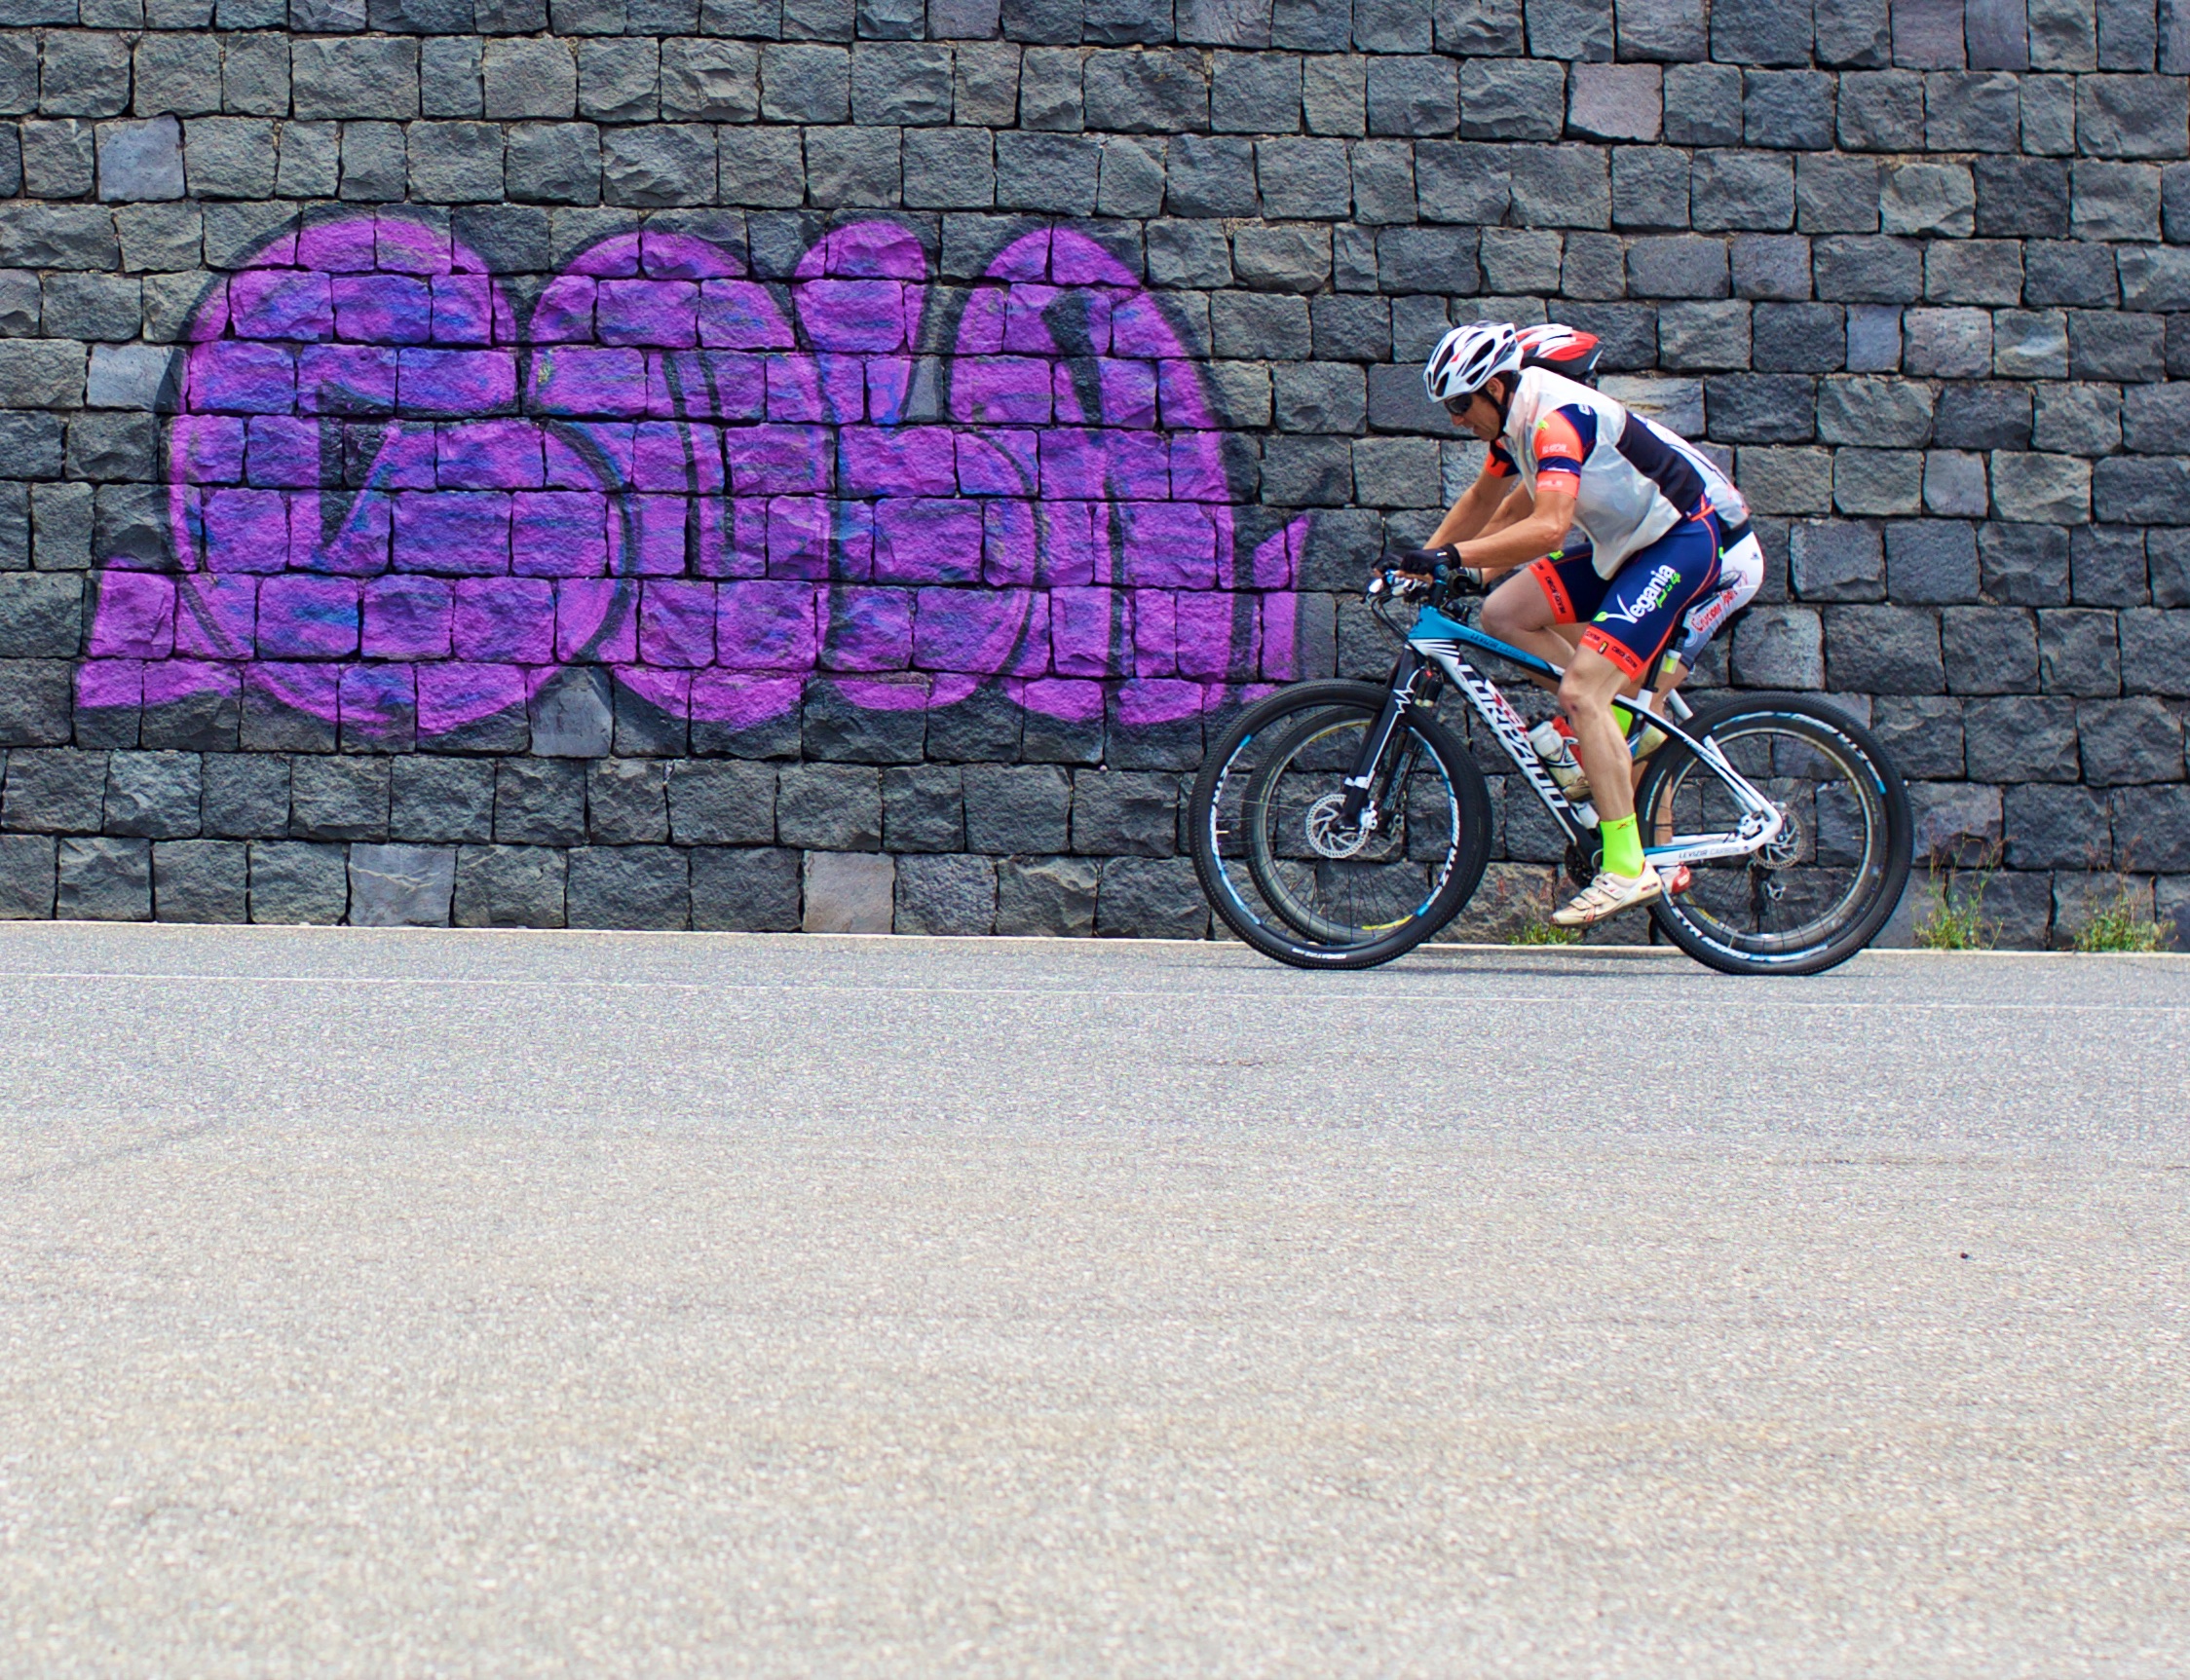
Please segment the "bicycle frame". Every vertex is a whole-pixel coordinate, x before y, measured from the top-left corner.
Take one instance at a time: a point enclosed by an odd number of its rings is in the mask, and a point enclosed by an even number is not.
[[[1434,668],[1464,694],[1572,845],[1581,845],[1596,822],[1584,819],[1549,775],[1527,738],[1527,725],[1494,683],[1467,661],[1463,648],[1491,655],[1534,676],[1558,680],[1561,668],[1424,604],[1404,639],[1403,651],[1390,678],[1385,707],[1345,785],[1347,793],[1341,814],[1348,823],[1361,819],[1382,758],[1405,707],[1416,701],[1416,688],[1424,670]],[[1737,772],[1715,743],[1689,734],[1672,716],[1650,712],[1650,724],[1686,745],[1733,793],[1746,813],[1737,834],[1674,836],[1668,843],[1645,847],[1645,856],[1656,866],[1753,855],[1780,835],[1786,820],[1776,805]]]

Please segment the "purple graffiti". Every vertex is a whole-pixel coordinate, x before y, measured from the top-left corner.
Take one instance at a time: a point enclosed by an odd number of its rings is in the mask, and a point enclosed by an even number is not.
[[[561,670],[596,666],[669,715],[741,728],[797,708],[806,683],[829,681],[855,706],[894,710],[949,705],[993,683],[1027,710],[1080,723],[1114,712],[1126,727],[1170,723],[1295,672],[1295,584],[1306,521],[1275,525],[1235,502],[1202,372],[1162,305],[1091,238],[1066,229],[1032,231],[1004,247],[970,287],[936,287],[920,242],[890,221],[855,222],[825,235],[783,285],[755,280],[729,251],[696,237],[643,230],[593,245],[524,306],[476,255],[418,220],[387,213],[322,221],[278,237],[210,292],[190,322],[167,467],[172,572],[122,557],[107,562],[78,693],[92,707],[250,691],[361,735],[434,737],[532,699]]]

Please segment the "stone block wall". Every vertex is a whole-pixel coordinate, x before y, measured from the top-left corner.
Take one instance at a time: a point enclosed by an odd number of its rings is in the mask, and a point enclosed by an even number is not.
[[[2009,944],[2062,942],[2114,891],[2190,922],[2190,5],[2170,0],[0,0],[0,915],[210,920],[1199,935],[1209,923],[1180,846],[1180,803],[1206,738],[1267,685],[1333,671],[1379,675],[1388,649],[1351,592],[1386,544],[1417,541],[1481,459],[1421,400],[1417,361],[1451,320],[1565,318],[1605,339],[1612,390],[1720,451],[1754,503],[1772,565],[1761,600],[1716,648],[1702,684],[1829,690],[1888,737],[1913,785],[1923,850],[1942,863],[1998,857],[1985,904]],[[1552,859],[1542,822],[1510,803],[1482,927],[1545,886]]]

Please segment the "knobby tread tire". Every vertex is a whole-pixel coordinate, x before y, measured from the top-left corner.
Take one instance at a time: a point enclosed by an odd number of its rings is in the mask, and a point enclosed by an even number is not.
[[[1326,970],[1364,969],[1391,961],[1438,932],[1464,909],[1487,868],[1492,825],[1488,785],[1472,757],[1453,733],[1433,718],[1410,717],[1405,725],[1439,758],[1458,799],[1463,836],[1452,873],[1426,911],[1384,938],[1360,946],[1334,947],[1316,944],[1279,918],[1276,927],[1250,915],[1232,899],[1218,859],[1215,830],[1219,786],[1233,756],[1248,738],[1281,728],[1285,717],[1332,709],[1362,710],[1375,717],[1386,701],[1387,691],[1378,684],[1331,679],[1293,685],[1244,712],[1208,752],[1191,793],[1191,848],[1197,877],[1213,910],[1231,931],[1262,954],[1297,967]]]

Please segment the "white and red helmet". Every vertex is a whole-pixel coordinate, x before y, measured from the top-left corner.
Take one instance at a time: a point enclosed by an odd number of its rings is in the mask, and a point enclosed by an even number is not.
[[[1446,406],[1472,396],[1493,376],[1518,374],[1524,362],[1516,329],[1511,323],[1486,320],[1454,327],[1441,339],[1424,366],[1423,379],[1430,400]]]
[[[1522,367],[1542,367],[1582,384],[1594,386],[1604,350],[1596,335],[1559,323],[1548,323],[1520,329],[1515,335],[1522,354]]]

